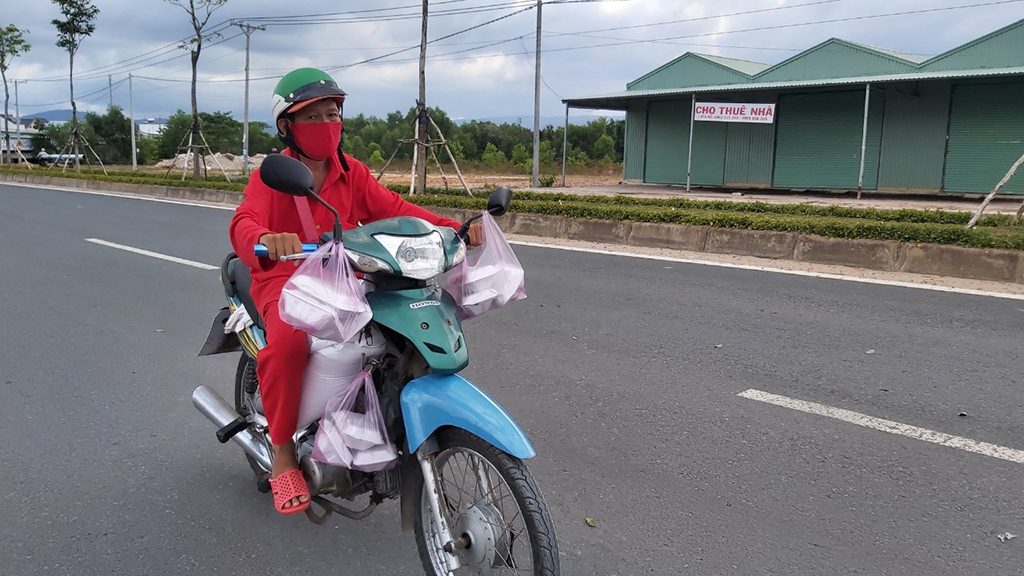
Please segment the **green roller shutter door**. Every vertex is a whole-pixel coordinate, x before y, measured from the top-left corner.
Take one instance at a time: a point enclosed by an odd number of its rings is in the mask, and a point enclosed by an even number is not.
[[[689,139],[689,127],[691,107],[691,101],[651,102],[648,110],[647,143],[644,181],[650,183],[681,184],[686,182]],[[692,172],[691,183],[695,185],[720,186],[724,181],[724,176],[727,124],[716,122],[698,122],[695,128],[694,152],[692,160]]]
[[[686,164],[688,141],[688,127],[691,102],[677,101],[651,102],[648,109],[646,156],[644,181],[652,183],[679,183],[686,181]]]
[[[944,191],[958,193],[988,193],[1005,175],[1011,166],[1024,152],[1024,83],[992,84],[954,86],[952,102],[944,184]],[[1007,194],[1024,194],[1024,171],[1019,171],[1000,191]]]
[[[692,161],[692,174],[691,181],[692,185],[709,186],[722,186],[724,182],[727,137],[729,124],[722,122],[695,122],[694,151]]]
[[[783,96],[779,99],[777,119],[778,125],[773,186],[784,188],[857,189],[860,170],[864,107],[864,90]],[[877,185],[884,107],[884,92],[872,91],[870,104],[864,182],[864,189],[875,189]]]
[[[731,187],[771,187],[775,129],[775,124],[729,123],[728,128],[728,143],[725,170],[725,184]]]

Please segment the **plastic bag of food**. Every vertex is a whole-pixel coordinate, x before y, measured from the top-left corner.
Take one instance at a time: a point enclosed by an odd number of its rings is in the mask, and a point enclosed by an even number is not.
[[[508,242],[494,218],[485,210],[481,219],[484,236],[484,243],[469,251],[463,262],[445,273],[440,284],[453,298],[457,305],[460,319],[471,318],[503,306],[509,302],[526,298],[524,271]]]

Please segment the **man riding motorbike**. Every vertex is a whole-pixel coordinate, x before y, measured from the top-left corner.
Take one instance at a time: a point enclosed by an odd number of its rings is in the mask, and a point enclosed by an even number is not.
[[[251,294],[265,323],[267,346],[259,352],[258,377],[260,392],[270,431],[273,460],[270,480],[276,509],[283,514],[295,514],[309,507],[309,493],[298,465],[292,437],[296,431],[303,375],[310,345],[306,334],[283,322],[277,310],[282,288],[296,268],[280,260],[283,255],[302,253],[302,243],[316,243],[321,233],[333,229],[334,215],[310,198],[293,197],[273,190],[262,183],[258,169],[252,176],[230,225],[230,237],[235,253],[251,269],[252,283]],[[272,97],[273,113],[285,154],[303,162],[314,175],[315,191],[340,212],[343,229],[398,216],[414,216],[439,226],[460,227],[460,223],[439,216],[410,203],[378,183],[365,165],[342,152],[342,108],[346,94],[326,72],[304,67],[288,73],[278,82]],[[478,223],[469,229],[469,246],[482,242],[482,229]],[[268,246],[269,258],[255,257],[252,246],[259,243]]]

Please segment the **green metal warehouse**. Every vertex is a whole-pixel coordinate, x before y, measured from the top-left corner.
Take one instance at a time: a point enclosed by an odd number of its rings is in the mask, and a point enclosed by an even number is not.
[[[862,188],[881,192],[988,193],[1024,152],[1024,20],[929,59],[833,38],[773,66],[689,52],[628,84],[625,92],[565,100],[568,108],[625,110],[624,182],[686,185],[689,165],[691,185],[707,187],[848,190]],[[772,123],[691,122],[692,113],[702,102],[775,104]],[[1024,168],[1003,188],[1002,193],[1024,194]],[[693,128],[693,154],[689,154],[691,124]]]

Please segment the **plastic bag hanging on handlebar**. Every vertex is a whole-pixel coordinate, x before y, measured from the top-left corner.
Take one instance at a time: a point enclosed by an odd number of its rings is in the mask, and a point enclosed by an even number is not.
[[[524,271],[508,242],[494,218],[485,210],[481,219],[484,236],[483,245],[468,251],[465,261],[447,272],[442,278],[441,286],[451,294],[457,305],[460,319],[471,318],[503,306],[509,302],[526,298]]]
[[[372,313],[363,291],[349,264],[342,243],[328,242],[307,258],[285,284],[279,302],[279,312],[282,319],[294,327],[318,338],[338,342],[347,342],[370,321]]]
[[[311,455],[313,459],[332,465],[368,472],[374,472],[393,466],[397,459],[397,452],[388,437],[372,376],[369,372],[363,370],[342,393],[332,398],[328,403],[322,420],[314,438],[314,445]]]

